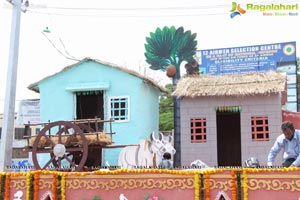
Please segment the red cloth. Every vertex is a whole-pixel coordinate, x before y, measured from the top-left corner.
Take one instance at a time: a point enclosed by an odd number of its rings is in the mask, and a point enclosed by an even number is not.
[[[295,112],[284,110],[282,110],[282,121],[290,121],[294,124],[294,128],[296,129],[300,129],[300,112]]]

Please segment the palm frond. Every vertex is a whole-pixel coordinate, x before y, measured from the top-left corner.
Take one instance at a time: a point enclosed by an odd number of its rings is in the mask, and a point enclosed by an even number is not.
[[[196,52],[197,41],[195,40],[196,36],[196,34],[192,34],[191,31],[186,31],[183,36],[179,39],[177,47],[177,56],[179,60],[184,61],[191,61]]]
[[[154,33],[150,31],[150,37],[146,37],[145,51],[146,63],[150,64],[150,68],[154,70],[160,70],[165,71],[167,66],[171,64],[175,66],[180,74],[179,67],[182,61],[192,61],[194,56],[196,52],[197,41],[195,39],[197,34],[193,34],[189,31],[184,32],[184,28],[180,26],[177,30],[174,26],[168,27],[166,26],[161,29],[157,28]]]

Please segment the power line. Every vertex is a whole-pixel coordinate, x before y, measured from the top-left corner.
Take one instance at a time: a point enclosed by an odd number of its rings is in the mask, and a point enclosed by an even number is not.
[[[105,13],[85,14],[80,14],[76,13],[72,14],[73,13],[68,14],[64,13],[56,13],[52,12],[51,15],[60,16],[65,16],[84,17],[100,17],[119,18],[152,18],[171,17],[186,17],[205,16],[210,16],[223,15],[227,15],[229,14],[224,12],[216,13],[197,13],[177,14],[172,14],[168,13],[164,14],[160,14],[152,15],[154,14],[145,15],[145,13],[138,15],[140,14],[116,14],[118,15],[111,13],[105,14]],[[40,14],[45,15],[50,13],[48,13],[31,10],[28,9],[27,13],[28,12],[35,14]]]
[[[63,44],[66,53],[68,54],[66,56],[61,50],[56,47],[56,46],[48,37],[43,31],[42,33],[53,47],[55,50],[67,59],[73,60],[75,61],[79,61],[79,59],[75,58],[76,57],[70,55],[66,50],[65,46]],[[62,42],[61,39],[60,41]]]
[[[207,5],[187,6],[182,6],[162,7],[143,7],[127,8],[107,7],[100,8],[94,7],[83,7],[85,8],[79,7],[66,7],[48,6],[45,8],[49,9],[60,10],[65,10],[84,11],[93,11],[91,10],[98,11],[150,11],[157,10],[155,11],[166,10],[198,10],[205,9],[205,10],[209,9],[224,8],[229,8],[227,7],[232,5],[230,4],[220,4],[216,5]],[[275,1],[269,1],[251,2],[254,4],[258,4],[267,5],[276,3],[287,4],[291,3],[300,2],[299,0],[295,0],[282,2],[282,0],[279,0]],[[38,7],[42,9],[46,7],[43,7]]]
[[[46,35],[44,32],[42,32],[44,35],[56,50],[66,58],[69,59],[71,58],[77,61],[80,60],[70,54],[67,50],[65,45],[63,41],[58,33],[56,33],[58,36],[60,42],[63,47],[64,51],[67,55],[67,57],[62,53]],[[53,24],[52,21],[52,17],[48,12],[48,16],[50,20],[50,23]]]
[[[27,9],[32,13],[39,14],[48,14],[60,16],[88,17],[98,17],[121,18],[150,18],[173,17],[186,17],[207,16],[228,15],[231,4],[220,4],[218,5],[201,5],[196,6],[158,7],[145,7],[127,8],[105,7],[102,8],[92,7],[81,8],[77,7],[48,7],[31,8]],[[268,5],[272,4],[281,3],[282,5],[282,1],[270,1],[252,2],[255,4]],[[283,3],[288,4],[298,2],[300,2],[299,0],[289,1]],[[248,13],[258,13],[261,11],[248,11]],[[46,8],[48,11],[45,13],[43,10]],[[98,10],[100,12],[94,12]]]

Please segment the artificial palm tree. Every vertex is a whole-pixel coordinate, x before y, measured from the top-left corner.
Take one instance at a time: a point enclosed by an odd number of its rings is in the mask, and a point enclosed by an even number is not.
[[[193,62],[196,51],[197,41],[195,40],[196,36],[196,33],[192,34],[190,30],[185,32],[183,27],[179,27],[177,30],[174,26],[169,27],[164,27],[163,29],[157,28],[155,32],[151,32],[149,37],[146,38],[145,51],[146,62],[151,65],[150,66],[151,69],[156,70],[166,71],[168,67],[175,67],[176,72],[173,77],[172,75],[173,91],[176,87],[176,83],[180,78],[180,66],[183,61],[189,62]],[[181,160],[180,156],[181,152],[180,137],[180,103],[178,98],[174,98],[174,137],[175,141],[174,146],[177,152],[174,158],[174,166],[180,166]]]

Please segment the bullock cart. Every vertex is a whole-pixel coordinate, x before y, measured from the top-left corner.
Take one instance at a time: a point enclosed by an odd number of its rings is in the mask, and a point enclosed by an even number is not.
[[[101,161],[102,148],[110,146],[113,142],[112,136],[115,132],[112,132],[112,124],[113,120],[102,120],[98,118],[93,119],[85,119],[69,121],[59,121],[36,124],[25,124],[25,130],[24,137],[27,138],[27,146],[23,149],[32,152],[32,158],[35,169],[62,170],[83,171],[94,166],[100,167]],[[29,136],[28,131],[30,126],[40,126],[42,127],[37,134],[33,136]],[[101,129],[105,123],[109,123],[109,128],[110,132],[105,132]],[[40,154],[44,154],[43,159],[38,158]],[[43,163],[40,161],[43,160]]]

